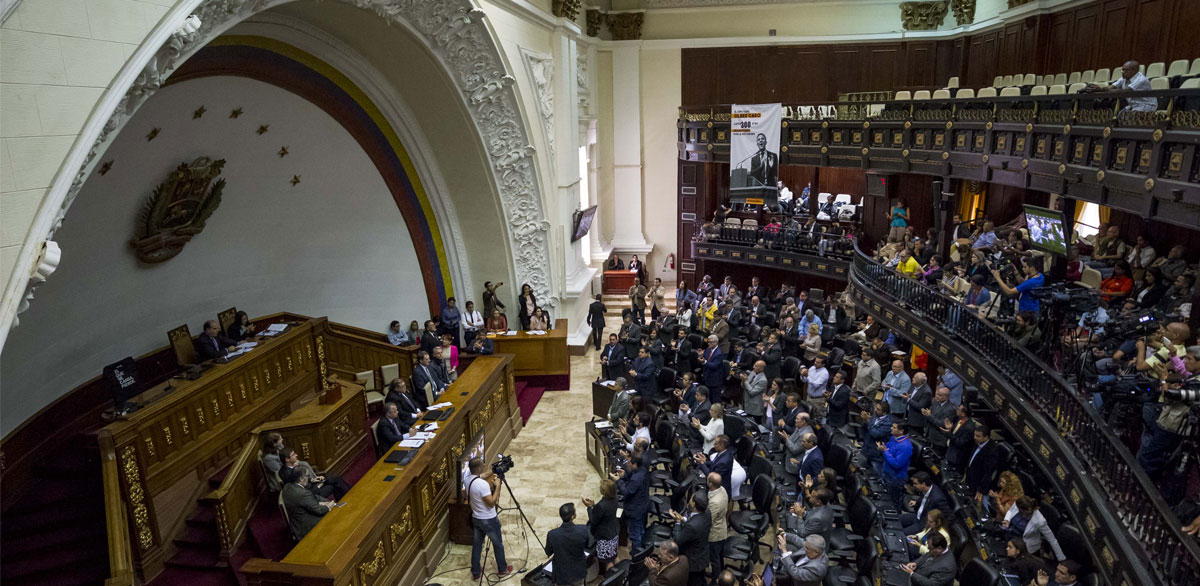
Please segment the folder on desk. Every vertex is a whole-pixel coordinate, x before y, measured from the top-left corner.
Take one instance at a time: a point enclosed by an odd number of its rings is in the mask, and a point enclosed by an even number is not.
[[[419,449],[419,448],[415,449],[403,450],[395,450],[388,454],[388,455],[385,459],[386,462],[395,464],[402,466],[409,464]]]

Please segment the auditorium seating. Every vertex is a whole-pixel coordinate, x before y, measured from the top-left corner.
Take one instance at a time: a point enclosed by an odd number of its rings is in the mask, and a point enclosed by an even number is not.
[[[1110,67],[1043,75],[1030,73],[1022,74],[998,75],[993,78],[991,85],[980,88],[962,88],[959,76],[951,77],[942,89],[955,90],[950,92],[955,98],[988,97],[1009,97],[1023,95],[1046,95],[1041,91],[1035,91],[1037,87],[1061,85],[1068,89],[1065,93],[1077,93],[1077,90],[1069,90],[1077,85],[1084,88],[1088,84],[1106,85],[1122,78],[1122,66]],[[1150,80],[1155,91],[1176,88],[1193,89],[1195,84],[1182,85],[1195,76],[1200,76],[1200,58],[1190,59],[1177,59],[1170,62],[1156,62],[1140,65],[1139,70]],[[896,101],[909,99],[905,91],[896,93]],[[1016,92],[1003,92],[1007,88],[1017,88]],[[934,94],[931,99],[943,99]]]

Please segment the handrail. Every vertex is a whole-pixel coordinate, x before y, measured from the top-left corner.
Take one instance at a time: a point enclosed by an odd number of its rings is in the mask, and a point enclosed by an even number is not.
[[[1137,463],[1134,457],[1098,414],[1055,370],[963,304],[926,285],[883,267],[863,253],[855,243],[855,256],[851,271],[851,283],[872,289],[913,314],[918,322],[941,329],[976,350],[977,356],[1006,378],[1015,392],[1039,413],[1055,425],[1060,436],[1074,448],[1074,454],[1090,473],[1087,479],[1097,484],[1108,497],[1108,505],[1136,542],[1142,544],[1142,553],[1165,584],[1184,584],[1200,575],[1200,549],[1193,539],[1183,534],[1180,525],[1154,484]]]
[[[98,437],[101,462],[104,504],[108,538],[109,578],[105,581],[106,586],[133,586],[135,576],[133,562],[133,554],[125,504],[122,498],[121,484],[114,443],[111,433],[102,429]]]
[[[702,230],[695,241],[718,244],[729,244],[754,246],[759,244],[763,250],[827,256],[831,258],[847,261],[853,259],[852,241],[856,239],[847,235],[823,233],[809,233],[802,229],[781,228],[770,230],[763,226],[740,226],[721,224],[717,233],[705,234]],[[752,233],[749,238],[746,233]]]

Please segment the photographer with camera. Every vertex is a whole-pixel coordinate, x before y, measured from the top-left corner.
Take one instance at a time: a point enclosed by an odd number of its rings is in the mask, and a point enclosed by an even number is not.
[[[1024,277],[1015,287],[1006,282],[1000,271],[988,264],[989,269],[1003,294],[1010,297],[1018,296],[1018,312],[1033,312],[1036,316],[1041,308],[1038,299],[1032,294],[1032,290],[1043,286],[1045,279],[1037,265],[1037,259],[1023,258],[1021,267]]]
[[[505,577],[512,573],[513,567],[506,562],[497,507],[501,478],[493,471],[486,471],[484,459],[472,458],[468,465],[471,476],[467,482],[467,492],[472,513],[473,539],[471,562],[472,580],[479,581],[482,575],[480,556],[483,549],[485,537],[492,542],[496,559],[498,576]]]

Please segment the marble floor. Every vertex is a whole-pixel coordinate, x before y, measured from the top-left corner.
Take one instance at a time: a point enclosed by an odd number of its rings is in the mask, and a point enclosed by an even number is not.
[[[508,482],[537,535],[530,534],[515,508],[504,511],[500,515],[506,559],[517,570],[532,569],[547,558],[537,540],[544,540],[547,532],[561,524],[557,509],[565,502],[575,502],[578,513],[577,522],[586,522],[586,511],[579,501],[584,497],[599,500],[599,476],[585,457],[584,423],[591,417],[591,384],[600,373],[596,352],[590,348],[586,355],[571,357],[571,385],[568,391],[549,391],[544,394],[529,421],[506,451],[514,460],[514,468],[507,474]],[[450,586],[467,586],[475,583],[470,576],[470,546],[452,545],[429,582]],[[610,302],[605,333],[617,331],[620,321],[620,309]],[[494,557],[489,554],[486,572],[493,574],[496,570]],[[501,501],[501,507],[513,507],[512,499],[506,492]],[[524,573],[515,573],[505,584],[514,584],[523,578]]]

